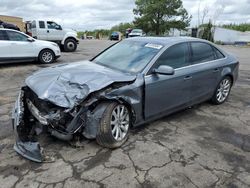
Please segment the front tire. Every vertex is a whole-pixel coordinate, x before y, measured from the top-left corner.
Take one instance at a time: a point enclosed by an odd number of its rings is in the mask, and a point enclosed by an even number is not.
[[[39,54],[38,58],[40,63],[46,64],[50,64],[54,62],[55,60],[55,55],[53,51],[48,49],[44,49],[46,50],[42,50]]]
[[[232,79],[228,76],[227,76],[223,78],[218,85],[214,94],[211,101],[212,101],[213,104],[218,105],[222,104],[223,103],[227,100],[231,90],[232,84]]]
[[[128,137],[131,120],[130,116],[130,112],[128,108],[125,105],[114,102],[110,103],[108,103],[104,112],[101,119],[100,124],[96,138],[97,143],[101,145],[102,146],[109,148],[115,148],[119,147],[125,143]]]
[[[73,39],[67,39],[64,44],[64,50],[67,52],[72,52],[76,50],[77,46],[77,44],[75,40]]]

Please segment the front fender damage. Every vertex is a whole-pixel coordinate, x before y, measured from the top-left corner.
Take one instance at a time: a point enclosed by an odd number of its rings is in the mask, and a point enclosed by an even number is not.
[[[106,104],[111,100],[121,103],[133,103],[136,105],[141,103],[141,92],[130,85],[134,82],[125,82],[121,83],[114,83],[98,91],[92,93],[80,103],[72,109],[63,108],[50,103],[50,102],[39,99],[33,91],[26,86],[21,89],[15,104],[12,115],[12,122],[16,141],[14,145],[14,149],[17,153],[30,160],[37,162],[43,162],[43,156],[41,151],[40,144],[36,141],[36,137],[39,133],[44,131],[48,132],[53,136],[59,139],[67,141],[71,140],[74,137],[75,133],[79,133],[88,139],[95,139],[97,134],[100,121],[106,108]],[[126,90],[130,89],[130,94],[124,92],[122,88]]]

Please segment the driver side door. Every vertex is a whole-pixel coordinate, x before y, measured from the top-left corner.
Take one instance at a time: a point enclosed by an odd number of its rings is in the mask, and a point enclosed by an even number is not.
[[[47,32],[48,30],[47,36],[47,40],[52,41],[60,41],[62,40],[64,36],[64,32],[61,27],[62,26],[60,26],[54,22],[50,21],[47,21]]]
[[[170,113],[187,106],[190,101],[191,95],[190,89],[192,85],[192,77],[189,73],[185,68],[190,65],[189,60],[189,48],[188,43],[181,43],[170,47],[161,55],[151,68],[150,72],[145,77],[145,118],[150,119],[156,116],[159,116]],[[174,75],[167,75],[157,74],[152,72],[153,69],[157,69],[160,65],[166,65],[174,68],[175,70]]]

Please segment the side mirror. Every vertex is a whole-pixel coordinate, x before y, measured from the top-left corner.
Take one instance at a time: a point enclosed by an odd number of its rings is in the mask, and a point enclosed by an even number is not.
[[[156,70],[155,68],[153,71],[153,73],[165,75],[174,75],[175,71],[172,67],[164,65],[159,66]]]
[[[36,40],[34,39],[30,37],[31,38],[27,38],[27,41],[30,42],[34,42]]]

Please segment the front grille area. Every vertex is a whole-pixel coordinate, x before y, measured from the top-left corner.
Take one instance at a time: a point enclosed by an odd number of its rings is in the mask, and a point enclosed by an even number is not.
[[[64,108],[59,107],[55,105],[50,102],[39,99],[38,97],[30,88],[26,87],[25,90],[25,97],[29,99],[36,107],[41,113],[47,114],[51,112],[51,111],[58,110],[64,110]]]
[[[39,99],[38,97],[30,88],[26,87],[24,89],[23,87],[26,105],[27,107],[27,101],[30,101],[37,109],[41,115],[42,116],[46,118],[50,126],[51,126],[55,129],[61,132],[65,132],[65,131],[67,127],[73,119],[73,115],[72,117],[69,113],[63,112],[66,110],[63,108],[55,105],[50,102]]]

